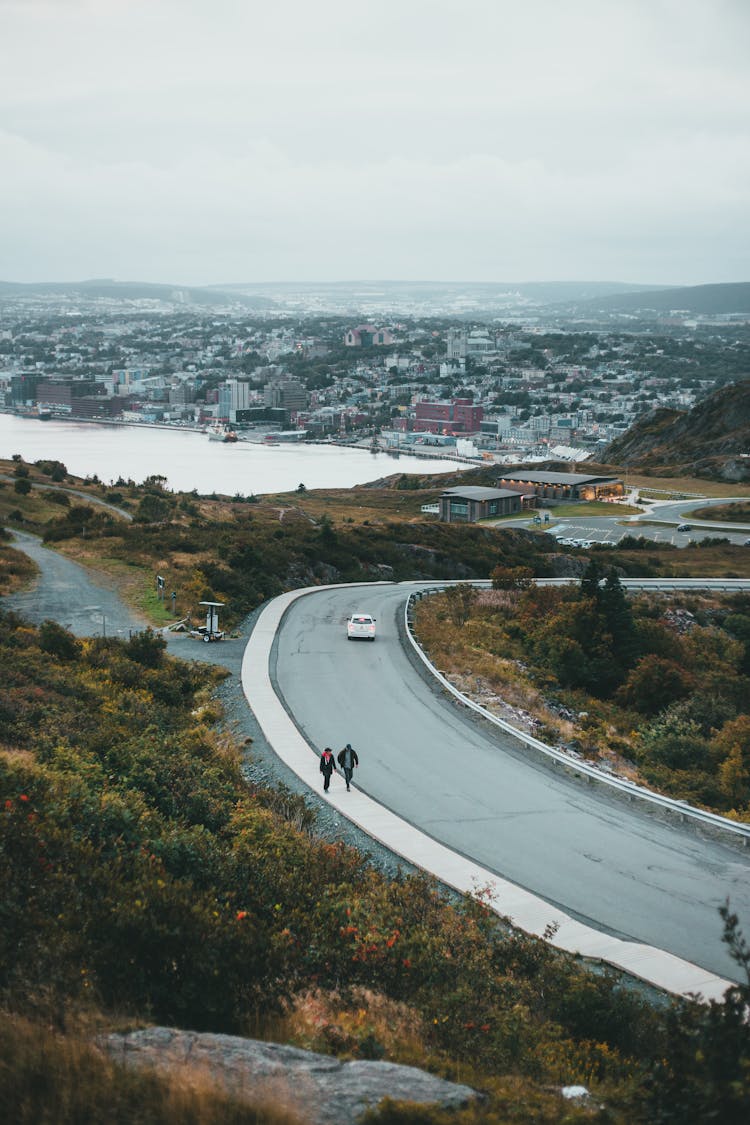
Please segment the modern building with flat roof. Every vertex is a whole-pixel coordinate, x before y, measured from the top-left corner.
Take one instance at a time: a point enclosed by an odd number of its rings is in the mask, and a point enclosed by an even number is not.
[[[444,522],[475,522],[481,519],[503,516],[521,512],[522,502],[520,492],[503,489],[474,486],[464,486],[445,490],[440,498],[440,520]]]
[[[498,478],[496,483],[500,487],[531,493],[540,498],[590,501],[607,497],[621,497],[624,493],[623,481],[614,477],[543,471],[528,471],[521,468],[511,473]]]

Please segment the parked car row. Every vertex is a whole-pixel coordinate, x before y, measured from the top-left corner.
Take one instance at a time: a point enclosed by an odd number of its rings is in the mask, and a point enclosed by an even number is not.
[[[557,544],[588,549],[592,547],[593,541],[587,539],[563,537],[557,537]]]

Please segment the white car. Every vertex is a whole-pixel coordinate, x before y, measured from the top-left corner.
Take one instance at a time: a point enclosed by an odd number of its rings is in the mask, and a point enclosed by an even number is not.
[[[352,614],[347,620],[347,640],[360,639],[374,641],[376,632],[375,623],[376,619],[369,614],[358,612]]]

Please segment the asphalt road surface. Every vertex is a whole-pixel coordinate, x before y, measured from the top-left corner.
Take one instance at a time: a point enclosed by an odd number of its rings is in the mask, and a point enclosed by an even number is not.
[[[513,738],[470,719],[465,710],[449,702],[417,673],[404,652],[396,627],[407,593],[405,586],[374,586],[370,589],[325,589],[295,601],[281,625],[274,652],[276,682],[295,720],[313,746],[339,749],[349,740],[361,756],[354,782],[372,797],[439,841],[572,914],[581,921],[616,936],[651,944],[735,980],[739,972],[723,947],[718,909],[727,898],[750,934],[750,858],[737,846],[706,840],[694,830],[671,825],[631,804],[528,758]],[[345,619],[356,609],[376,616],[378,633],[375,642],[346,640]]]
[[[127,637],[130,632],[145,628],[147,622],[124,606],[116,592],[94,579],[91,574],[75,563],[43,545],[36,536],[14,531],[15,545],[35,561],[40,568],[41,576],[27,589],[4,598],[2,603],[37,624],[46,619],[57,621],[78,636],[102,635]]]

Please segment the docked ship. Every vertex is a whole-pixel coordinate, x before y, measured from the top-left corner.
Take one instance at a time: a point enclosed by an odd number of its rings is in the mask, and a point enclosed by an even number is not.
[[[209,440],[227,442],[238,442],[238,435],[233,430],[226,428],[218,422],[207,429]]]

